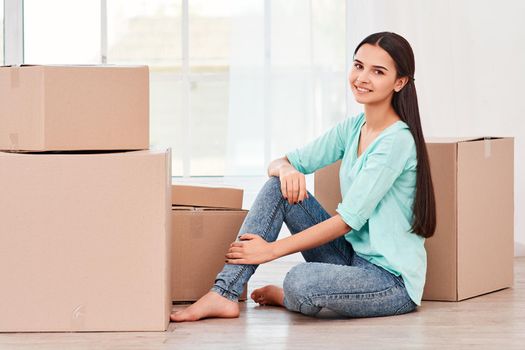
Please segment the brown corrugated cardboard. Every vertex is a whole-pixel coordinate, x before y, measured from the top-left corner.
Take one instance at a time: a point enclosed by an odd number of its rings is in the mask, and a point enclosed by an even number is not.
[[[247,213],[247,210],[221,210],[213,208],[179,207],[174,206],[172,212],[172,251],[173,255],[172,276],[172,300],[178,302],[195,301],[208,292],[213,285],[217,274],[225,264],[225,255],[231,243],[236,240],[237,235]],[[246,300],[247,290],[246,285],[240,300]]]
[[[223,208],[240,209],[242,208],[243,195],[243,189],[224,187],[219,187],[208,185],[185,184],[173,183],[172,190],[172,204],[174,205]]]
[[[450,139],[434,139],[427,140],[427,146],[436,195],[437,223],[435,235],[426,241],[428,260],[427,280],[423,300],[461,300],[512,286],[513,280],[514,208],[514,138],[470,139],[466,138]]]
[[[12,67],[0,67],[0,150],[25,151],[92,150],[122,150],[147,149],[149,145],[149,79],[148,66],[56,66],[24,65]]]
[[[0,274],[2,281],[0,292],[0,332],[50,331],[162,331],[167,329],[171,310],[170,257],[171,194],[170,151],[135,151],[91,154],[37,154],[0,152]]]
[[[456,301],[512,286],[513,276],[513,223],[514,219],[513,190],[513,138],[495,138],[489,139],[465,137],[461,138],[436,138],[427,140],[427,144],[436,199],[437,223],[435,235],[425,242],[428,259],[427,277],[423,299]],[[315,177],[315,197],[332,216],[336,214],[335,210],[341,199],[338,172],[341,163],[337,162],[316,172]]]
[[[333,216],[337,214],[336,209],[338,205],[342,200],[340,188],[340,182],[339,173],[341,161],[338,161],[334,163],[316,171],[314,175],[314,195],[317,200],[330,215]]]

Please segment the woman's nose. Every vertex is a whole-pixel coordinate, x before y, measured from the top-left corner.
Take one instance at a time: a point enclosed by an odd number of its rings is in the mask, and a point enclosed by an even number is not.
[[[360,73],[357,77],[357,81],[364,83],[368,83],[369,81],[368,77],[368,73],[363,71],[364,72],[360,72]]]

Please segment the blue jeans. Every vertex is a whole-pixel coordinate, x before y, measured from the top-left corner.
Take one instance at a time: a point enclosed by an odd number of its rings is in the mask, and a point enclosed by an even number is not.
[[[369,317],[402,314],[415,310],[417,305],[410,299],[402,279],[358,256],[354,251],[351,244],[342,236],[321,246],[301,252],[306,261],[293,267],[287,274],[283,282],[284,298],[284,305],[287,309],[307,315],[314,316],[324,307],[342,315],[349,317]],[[269,242],[275,241],[284,222],[292,234],[298,233],[331,217],[309,192],[309,198],[291,206],[282,196],[279,177],[271,177],[265,184],[253,204],[240,229],[238,236],[247,233],[257,234]],[[258,265],[226,264],[216,278],[215,283],[211,290],[235,302],[243,291],[243,286],[255,271]]]

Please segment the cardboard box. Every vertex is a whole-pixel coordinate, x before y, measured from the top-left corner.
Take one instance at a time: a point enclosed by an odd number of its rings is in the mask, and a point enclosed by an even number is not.
[[[171,179],[170,152],[164,150],[103,153],[93,154],[36,154],[0,152],[0,274],[2,281],[0,292],[0,332],[91,331],[162,331],[167,329],[171,310],[170,257],[171,202],[170,191]]]
[[[172,288],[172,299],[176,302],[186,302],[195,301],[208,292],[214,283],[216,275],[220,272],[225,263],[225,255],[231,243],[236,240],[237,235],[248,211],[242,209],[243,189],[190,184],[173,183],[172,188],[172,247],[173,251]],[[247,285],[244,290],[239,300],[246,300],[247,294]]]
[[[0,67],[0,150],[28,151],[99,150],[130,150],[149,149],[149,75],[147,66],[58,66],[23,65]]]
[[[427,277],[423,300],[436,300],[457,301],[513,286],[514,204],[514,138],[493,138],[485,140],[481,138],[435,138],[427,140],[427,144],[436,199],[437,225],[435,235],[425,242],[428,262]]]
[[[176,302],[182,302],[195,301],[208,292],[213,285],[217,274],[221,271],[225,263],[225,256],[231,242],[235,241],[240,228],[248,211],[244,210],[190,207],[172,206],[172,250],[173,254],[172,277],[172,299]],[[245,286],[244,291],[239,300],[247,300],[247,286]]]
[[[435,234],[425,242],[428,263],[426,282],[423,299],[430,300],[457,301],[512,286],[513,280],[513,225],[514,221],[513,188],[513,138],[494,138],[487,140],[480,138],[442,138],[427,140],[427,145],[436,200],[437,224]],[[315,197],[332,216],[336,214],[335,210],[341,199],[339,184],[339,176],[340,161],[316,172],[315,177]]]
[[[172,186],[172,204],[175,205],[219,208],[242,209],[243,194],[243,189],[224,187],[219,187],[207,185],[183,184],[174,183]]]

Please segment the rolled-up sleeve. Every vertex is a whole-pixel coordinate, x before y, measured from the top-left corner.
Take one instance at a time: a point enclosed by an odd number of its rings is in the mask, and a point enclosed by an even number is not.
[[[346,118],[319,137],[310,142],[303,147],[285,154],[291,164],[295,168],[300,172],[304,174],[310,174],[342,158],[344,153],[347,140],[348,128],[352,123],[355,118]]]
[[[411,135],[399,133],[386,136],[378,142],[368,155],[362,168],[353,180],[347,192],[343,195],[343,199],[336,209],[337,212],[342,218],[353,230],[360,230],[370,217],[382,199],[392,187],[395,181],[403,171],[408,159],[408,155],[410,152],[410,147],[414,147]]]

